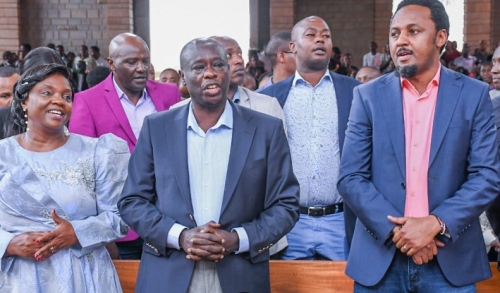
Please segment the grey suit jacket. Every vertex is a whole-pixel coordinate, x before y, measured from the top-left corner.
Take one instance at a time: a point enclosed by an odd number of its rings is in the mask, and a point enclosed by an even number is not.
[[[254,92],[243,87],[239,86],[240,96],[240,101],[239,105],[253,110],[262,113],[281,119],[283,122],[285,133],[287,136],[287,130],[286,123],[283,111],[277,99],[273,97],[266,95]],[[170,107],[172,109],[188,104],[191,100],[191,98],[188,98]]]

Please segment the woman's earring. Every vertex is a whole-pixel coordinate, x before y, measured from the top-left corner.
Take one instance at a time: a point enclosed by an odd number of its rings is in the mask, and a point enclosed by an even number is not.
[[[27,131],[29,130],[28,123],[28,117],[26,111],[28,110],[25,108],[23,108],[25,120],[26,126],[27,127],[26,130]]]

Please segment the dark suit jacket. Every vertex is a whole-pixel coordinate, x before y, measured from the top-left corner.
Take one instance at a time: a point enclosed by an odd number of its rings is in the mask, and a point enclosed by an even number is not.
[[[347,128],[347,123],[353,97],[353,89],[362,83],[349,77],[330,72],[334,85],[336,95],[338,111],[338,131],[340,154],[342,155],[343,146],[344,144],[345,132]],[[282,107],[284,107],[293,82],[295,75],[294,75],[289,78],[266,88],[260,93],[277,98]],[[347,242],[349,247],[350,247],[352,239],[354,233],[356,217],[349,207],[344,202],[344,214],[346,229]]]
[[[282,122],[278,119],[231,103],[234,118],[232,142],[220,219],[221,228],[228,231],[236,227],[243,227],[248,234],[251,250],[247,253],[228,255],[216,265],[223,292],[270,292],[269,269],[269,248],[291,230],[298,218],[298,207],[299,185],[293,173],[290,154]],[[118,206],[122,217],[145,241],[144,249],[137,281],[136,292],[186,292],[194,269],[194,262],[187,259],[185,251],[167,248],[167,236],[173,224],[178,223],[190,228],[205,224],[195,222],[192,217],[193,213],[189,182],[187,151],[187,123],[189,104],[166,112],[151,115],[146,118],[137,144],[130,160],[128,177]]]
[[[488,92],[488,85],[442,67],[433,125],[428,174],[428,189],[429,211],[442,219],[451,235],[444,247],[439,249],[437,260],[447,280],[456,286],[471,284],[492,277],[480,226],[479,217],[489,203],[498,195],[500,182],[500,166],[492,106]],[[339,191],[358,218],[345,273],[362,285],[371,286],[376,284],[382,279],[394,258],[396,247],[388,237],[395,225],[387,219],[387,215],[399,217],[404,216],[406,191],[405,134],[401,82],[393,73],[356,88],[347,130],[340,170]]]
[[[487,210],[487,216],[494,231],[496,235],[500,235],[500,196],[497,197],[492,203]],[[495,89],[495,95],[492,96],[493,91],[490,91],[490,94],[493,107],[493,112],[495,116],[495,123],[497,131],[497,142],[500,148],[500,96],[496,95],[499,92]],[[500,254],[499,257],[500,260]]]

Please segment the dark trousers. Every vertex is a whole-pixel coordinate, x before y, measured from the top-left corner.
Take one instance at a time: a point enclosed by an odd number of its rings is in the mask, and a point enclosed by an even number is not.
[[[143,240],[140,238],[137,239],[132,241],[120,242],[116,242],[120,255],[121,259],[126,260],[140,260],[142,255],[143,245]]]

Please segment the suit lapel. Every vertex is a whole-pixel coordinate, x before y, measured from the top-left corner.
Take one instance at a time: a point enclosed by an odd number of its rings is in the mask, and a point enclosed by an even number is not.
[[[174,119],[168,121],[165,125],[165,130],[167,137],[167,147],[170,157],[172,160],[176,178],[179,188],[191,214],[193,214],[193,209],[189,181],[187,145],[187,126],[188,112],[190,108],[189,105],[184,107],[184,109],[178,112]]]
[[[337,104],[338,114],[338,128],[339,146],[340,154],[342,154],[342,150],[345,137],[345,133],[347,128],[347,124],[349,113],[349,109],[348,98],[353,94],[349,92],[349,87],[344,85],[344,78],[340,76],[334,74],[330,72],[334,85]]]
[[[429,161],[429,169],[432,164],[443,141],[452,117],[462,89],[463,83],[460,79],[459,75],[454,73],[443,67],[442,66],[435,112],[433,125],[430,156]]]
[[[396,155],[397,161],[402,175],[406,179],[405,172],[406,165],[405,158],[405,135],[404,120],[402,96],[402,91],[400,81],[394,74],[391,74],[379,88],[379,100],[382,106],[385,122],[392,146]]]
[[[293,80],[295,76],[296,75],[292,75],[292,76],[276,84],[275,92],[275,96],[280,104],[283,109],[289,93],[289,92],[292,86]]]
[[[231,102],[231,106],[233,107],[233,130],[229,161],[223,198],[221,210],[221,216],[224,211],[229,201],[233,194],[240,177],[251,147],[255,132],[256,127],[248,123],[252,117],[244,117],[243,113]]]
[[[135,145],[137,141],[124,110],[117,93],[113,83],[113,75],[111,74],[106,80],[104,96],[117,120],[129,138],[131,142]]]
[[[157,111],[158,112],[165,111],[166,109],[164,104],[162,100],[159,96],[156,95],[156,86],[154,83],[154,82],[148,80],[147,83],[146,88],[149,95]]]
[[[244,88],[240,86],[238,89],[240,96],[240,106],[245,106],[243,107],[251,108],[251,103],[250,98],[247,92]]]

